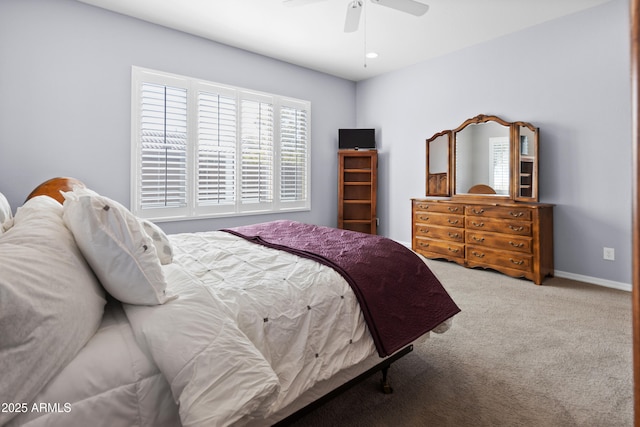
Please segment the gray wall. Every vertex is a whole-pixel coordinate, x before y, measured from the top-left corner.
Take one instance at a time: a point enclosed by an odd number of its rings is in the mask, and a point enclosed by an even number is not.
[[[97,191],[128,205],[130,160],[130,67],[137,65],[312,101],[312,212],[290,214],[291,219],[326,225],[336,224],[336,129],[343,127],[376,127],[380,150],[379,205],[380,233],[405,243],[410,241],[410,198],[424,195],[424,140],[440,130],[454,128],[463,121],[480,113],[533,122],[541,128],[540,201],[555,203],[555,262],[560,273],[623,283],[631,282],[631,144],[628,1],[619,0],[455,53],[357,84],[95,8],[72,0],[0,0],[0,189],[16,208],[36,185],[51,177],[65,175],[80,178]],[[195,231],[269,220],[278,216],[264,215],[211,220],[196,220],[161,224],[169,232]],[[616,248],[616,262],[602,260],[602,246]]]
[[[293,219],[324,225],[337,225],[337,128],[355,126],[355,83],[264,57],[69,0],[1,0],[0,5],[0,191],[6,195],[15,210],[36,185],[54,176],[72,176],[82,180],[93,189],[128,206],[130,198],[130,142],[131,66],[136,65],[242,87],[311,101],[312,121],[312,211],[287,215]],[[196,220],[161,224],[168,232],[179,232],[212,229],[275,219],[277,214],[210,220]]]
[[[380,139],[379,215],[381,234],[409,243],[411,237],[410,198],[424,195],[425,139],[442,130],[455,128],[465,120],[478,114],[494,114],[510,121],[521,120],[531,122],[540,128],[540,201],[555,204],[555,266],[560,275],[578,275],[625,284],[631,283],[631,117],[629,42],[629,8],[627,0],[615,0],[603,5],[395,72],[361,82],[357,86],[357,126],[378,128]],[[616,261],[603,261],[604,246],[616,248]]]

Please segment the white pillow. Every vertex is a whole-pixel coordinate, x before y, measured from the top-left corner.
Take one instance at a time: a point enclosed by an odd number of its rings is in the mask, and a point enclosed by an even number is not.
[[[76,188],[71,192],[62,192],[65,199],[63,219],[68,228],[72,231],[78,246],[106,290],[114,297],[122,302],[131,304],[148,305],[164,304],[169,299],[165,293],[166,282],[156,250],[152,240],[144,231],[138,219],[121,204],[85,188]]]
[[[162,265],[166,265],[172,263],[173,257],[173,248],[167,236],[161,228],[154,223],[146,219],[138,218],[146,234],[151,238],[156,249],[157,254]]]
[[[69,363],[94,334],[100,323],[105,303],[104,291],[76,245],[73,236],[64,224],[62,217],[62,205],[45,195],[28,200],[15,214],[15,225],[1,237],[0,245],[0,402],[31,402],[39,391],[65,366]],[[13,417],[11,413],[0,411],[0,426]]]
[[[12,218],[12,212],[11,207],[8,201],[4,195],[0,192],[0,236],[13,225]]]

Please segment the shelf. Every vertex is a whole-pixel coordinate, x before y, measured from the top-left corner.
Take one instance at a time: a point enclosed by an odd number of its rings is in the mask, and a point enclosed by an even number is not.
[[[349,230],[373,234],[377,232],[376,212],[377,152],[373,150],[365,152],[349,152],[339,151],[338,156],[339,161],[338,216],[338,227]]]
[[[345,171],[342,175],[342,183],[359,183],[368,184],[372,183],[373,179],[371,172],[353,171]]]
[[[353,169],[371,171],[374,164],[371,160],[373,157],[365,153],[342,153],[340,154],[344,161],[342,165],[344,169],[349,170],[355,170]]]
[[[375,228],[375,223],[369,222],[356,222],[346,221],[342,223],[342,228],[346,230],[354,231],[363,233],[372,234],[372,230]]]

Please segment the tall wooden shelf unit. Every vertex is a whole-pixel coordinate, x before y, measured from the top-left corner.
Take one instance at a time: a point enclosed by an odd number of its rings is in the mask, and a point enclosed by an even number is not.
[[[338,228],[372,234],[377,234],[376,205],[377,179],[377,150],[340,150],[338,154],[339,166],[338,201]]]

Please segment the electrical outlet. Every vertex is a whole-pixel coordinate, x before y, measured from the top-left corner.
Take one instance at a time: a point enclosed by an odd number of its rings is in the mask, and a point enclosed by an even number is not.
[[[603,250],[603,259],[608,260],[615,260],[615,249],[613,248],[604,247]]]

